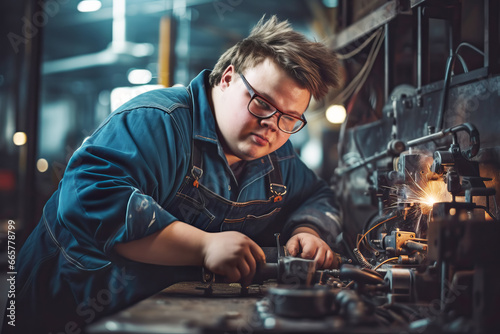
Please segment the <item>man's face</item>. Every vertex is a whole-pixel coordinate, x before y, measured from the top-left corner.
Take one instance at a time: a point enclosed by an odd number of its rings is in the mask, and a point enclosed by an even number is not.
[[[219,98],[214,98],[215,115],[219,133],[226,157],[230,165],[240,160],[253,160],[264,156],[280,148],[288,139],[291,135],[280,130],[277,125],[279,112],[267,119],[260,119],[252,115],[247,108],[251,96],[239,74],[234,72],[234,66],[229,66],[222,76],[221,82],[214,89]],[[256,93],[262,96],[280,111],[293,116],[300,117],[308,106],[310,95],[308,90],[300,86],[280,68],[273,61],[266,60],[256,66],[246,70],[242,73]]]

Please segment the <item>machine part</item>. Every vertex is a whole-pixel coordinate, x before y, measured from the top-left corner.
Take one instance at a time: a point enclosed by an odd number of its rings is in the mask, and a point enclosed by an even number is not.
[[[469,141],[470,147],[463,151],[462,152],[465,158],[470,159],[477,155],[479,151],[480,145],[480,138],[479,133],[477,129],[473,124],[469,123],[465,123],[449,128],[448,128],[430,135],[415,139],[407,142],[407,147],[412,147],[430,142],[444,137],[448,135],[453,135],[453,143],[456,144],[457,142],[457,133],[464,131],[469,134]]]
[[[404,242],[404,247],[410,250],[422,251],[426,252],[427,250],[427,244],[413,241],[412,240],[408,240]]]
[[[389,142],[385,151],[377,153],[370,157],[364,159],[350,166],[342,168],[337,168],[334,172],[338,175],[342,175],[353,171],[359,168],[386,157],[391,156],[397,156],[403,152],[407,146],[401,140],[395,139]]]
[[[389,142],[385,151],[379,152],[350,166],[342,168],[338,168],[334,171],[337,175],[341,175],[352,172],[352,171],[376,161],[389,156],[399,156],[407,148],[416,146],[430,142],[444,137],[448,135],[453,135],[453,143],[456,144],[457,140],[457,133],[464,131],[469,134],[469,139],[470,147],[463,151],[462,152],[465,158],[470,159],[478,154],[480,146],[480,141],[478,129],[472,124],[468,123],[464,123],[453,127],[445,129],[436,133],[408,141],[406,145],[402,140],[394,139]]]
[[[397,161],[397,170],[400,174],[402,179],[402,183],[409,184],[415,184],[419,185],[433,178],[433,174],[430,169],[430,167],[432,164],[433,160],[429,153],[425,152],[421,152],[415,153],[414,149],[413,151],[414,153],[407,153],[409,152],[402,153]]]
[[[296,284],[307,287],[312,285],[313,278],[315,275],[316,263],[312,260],[289,256],[286,247],[281,245],[279,239],[280,235],[279,233],[275,233],[277,252],[278,257],[276,266],[273,264],[261,264],[253,281],[260,282],[266,279],[277,278],[279,283],[292,284]]]
[[[352,265],[344,264],[340,269],[339,275],[341,280],[353,280],[359,283],[368,284],[384,284],[384,280],[380,274],[373,270],[365,268],[361,269]]]
[[[383,247],[390,253],[397,255],[405,254],[407,255],[414,251],[406,246],[409,240],[415,238],[415,233],[413,232],[402,231],[398,230],[392,231],[390,235],[386,235],[382,240]],[[421,249],[416,249],[419,250]]]
[[[372,266],[361,253],[358,248],[355,248],[353,251],[356,258],[358,262],[362,267],[367,268],[372,268]]]
[[[274,314],[281,316],[288,317],[315,318],[320,318],[335,312],[336,308],[334,303],[335,295],[331,289],[321,286],[313,288],[298,288],[295,286],[287,286],[282,286],[269,288],[268,293],[269,305]]]
[[[500,309],[498,307],[500,292],[497,282],[500,275],[500,260],[496,253],[496,245],[500,229],[500,225],[496,222],[471,219],[467,212],[474,203],[439,203],[440,211],[448,212],[453,208],[456,212],[452,215],[436,215],[429,234],[429,258],[436,261],[437,265],[443,269],[437,276],[440,283],[440,292],[441,310],[447,314],[451,313],[465,316],[473,320],[474,332],[498,332],[499,326]],[[468,308],[464,307],[463,303],[472,305]]]
[[[414,264],[413,262],[408,255],[400,255],[398,258],[398,263],[401,264]]]
[[[314,276],[316,269],[316,264],[314,260],[300,258],[296,257],[287,256],[279,259],[278,266],[279,270],[279,274],[278,281],[282,283],[289,284],[297,284],[308,287],[312,286],[312,280]]]
[[[254,284],[263,284],[265,280],[273,279],[277,279],[279,276],[279,264],[277,263],[257,263],[256,272],[252,280],[253,285]]]
[[[408,302],[412,300],[411,292],[413,287],[414,274],[412,269],[394,268],[388,270],[384,279],[388,284],[390,293],[388,293],[388,297],[389,303],[400,302]]]
[[[338,305],[340,314],[346,317],[349,323],[358,325],[360,324],[367,323],[371,321],[371,315],[373,312],[368,306],[362,299],[358,292],[353,290],[342,290],[336,294],[336,301]]]

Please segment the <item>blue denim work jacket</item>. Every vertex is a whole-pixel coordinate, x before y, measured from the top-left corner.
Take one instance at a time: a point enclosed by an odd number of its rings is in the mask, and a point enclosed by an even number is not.
[[[209,71],[203,71],[191,82],[190,86],[161,89],[142,94],[114,111],[73,155],[57,190],[46,205],[40,222],[25,244],[18,257],[18,319],[29,315],[32,323],[41,328],[61,330],[72,321],[82,326],[149,296],[177,281],[185,280],[187,269],[149,265],[123,259],[112,251],[116,244],[143,238],[164,228],[174,221],[181,220],[210,232],[236,230],[246,234],[262,246],[275,245],[274,232],[281,232],[286,240],[297,226],[309,226],[317,230],[327,243],[332,244],[340,229],[333,191],[299,160],[289,141],[272,155],[248,162],[238,182],[229,167],[216,133],[216,125],[207,97]],[[280,173],[278,181],[271,181],[269,175]]]

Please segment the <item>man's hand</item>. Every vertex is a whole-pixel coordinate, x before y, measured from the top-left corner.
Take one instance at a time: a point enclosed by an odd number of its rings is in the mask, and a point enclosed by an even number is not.
[[[316,263],[316,268],[321,269],[326,269],[336,267],[338,266],[338,262],[336,254],[331,249],[319,236],[315,230],[307,227],[299,227],[292,233],[292,237],[287,241],[286,248],[290,255],[295,256],[299,256],[306,259],[314,259]]]
[[[249,285],[256,271],[256,262],[265,262],[265,255],[262,249],[252,240],[243,234],[235,231],[208,233],[188,224],[179,221],[175,221],[163,229],[144,238],[125,243],[117,244],[114,249],[119,255],[134,261],[160,265],[175,266],[191,265],[196,266],[204,266],[213,273],[225,276],[228,282],[239,282],[244,286]]]
[[[263,251],[253,240],[241,233],[233,231],[213,233],[207,234],[204,241],[203,252],[204,256],[203,265],[212,272],[226,277],[226,282],[239,282],[244,286],[250,285],[253,277],[255,275],[257,262],[265,262],[265,255]]]

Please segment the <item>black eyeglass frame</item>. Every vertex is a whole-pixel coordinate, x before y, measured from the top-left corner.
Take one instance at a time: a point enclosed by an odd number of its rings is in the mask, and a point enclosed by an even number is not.
[[[306,120],[304,115],[298,117],[282,112],[263,96],[256,92],[244,76],[243,74],[239,73],[241,78],[251,96],[251,97],[247,106],[247,110],[254,116],[260,119],[267,119],[273,117],[278,111],[279,115],[277,125],[280,131],[290,134],[296,133],[302,129],[307,124],[307,120]],[[274,110],[270,115],[264,116],[257,115],[252,112],[249,106],[256,97],[260,98],[270,105]],[[280,120],[283,115],[285,115],[294,119],[301,122],[301,124],[298,129],[292,131],[284,130],[280,127]]]

